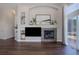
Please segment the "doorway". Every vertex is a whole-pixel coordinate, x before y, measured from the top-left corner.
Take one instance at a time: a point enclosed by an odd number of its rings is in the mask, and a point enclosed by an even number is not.
[[[78,26],[79,28],[79,18],[78,14],[74,13],[73,14],[69,14],[66,18],[64,26],[65,24],[64,29],[65,27],[65,44],[73,48],[77,49],[78,47],[77,48],[78,43],[77,45],[78,41],[77,43],[78,39],[79,34],[78,36],[79,29]]]

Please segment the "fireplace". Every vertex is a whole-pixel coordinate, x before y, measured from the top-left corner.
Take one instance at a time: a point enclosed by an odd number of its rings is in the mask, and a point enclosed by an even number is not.
[[[55,28],[43,28],[42,31],[42,36],[43,40],[56,40],[57,38],[57,29]]]
[[[44,33],[44,39],[54,39],[54,31],[52,30],[45,30]]]

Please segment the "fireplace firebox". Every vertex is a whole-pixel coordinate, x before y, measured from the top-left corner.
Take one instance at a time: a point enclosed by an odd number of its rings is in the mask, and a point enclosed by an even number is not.
[[[47,39],[54,39],[54,31],[52,30],[45,30],[44,33],[44,38]]]
[[[48,39],[52,40],[56,40],[57,36],[57,29],[55,28],[43,28],[42,31],[42,38],[45,40],[50,40]]]

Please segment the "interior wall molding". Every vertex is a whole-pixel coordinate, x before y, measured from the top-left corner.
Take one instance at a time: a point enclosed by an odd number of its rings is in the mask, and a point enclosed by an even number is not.
[[[49,6],[34,6],[36,5],[32,6],[29,8],[29,19],[32,19],[30,17],[32,13],[32,11],[37,10],[43,8],[50,9],[48,10],[58,11],[58,8],[57,7]],[[47,12],[46,14],[48,14]]]
[[[50,6],[34,6],[28,9],[31,10],[33,9],[42,7],[47,8],[51,8],[55,10],[58,10],[58,8]]]

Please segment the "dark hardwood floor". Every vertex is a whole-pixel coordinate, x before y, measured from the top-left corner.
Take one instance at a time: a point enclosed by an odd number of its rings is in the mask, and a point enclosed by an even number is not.
[[[79,54],[79,51],[77,51],[74,49],[68,46],[66,46],[60,43],[55,43],[57,42],[53,43],[54,42],[47,43],[41,42],[43,43],[32,43],[28,42],[30,43],[24,42],[20,42],[20,43],[15,41],[14,39],[10,39],[6,40],[0,40],[0,55],[75,55]]]

